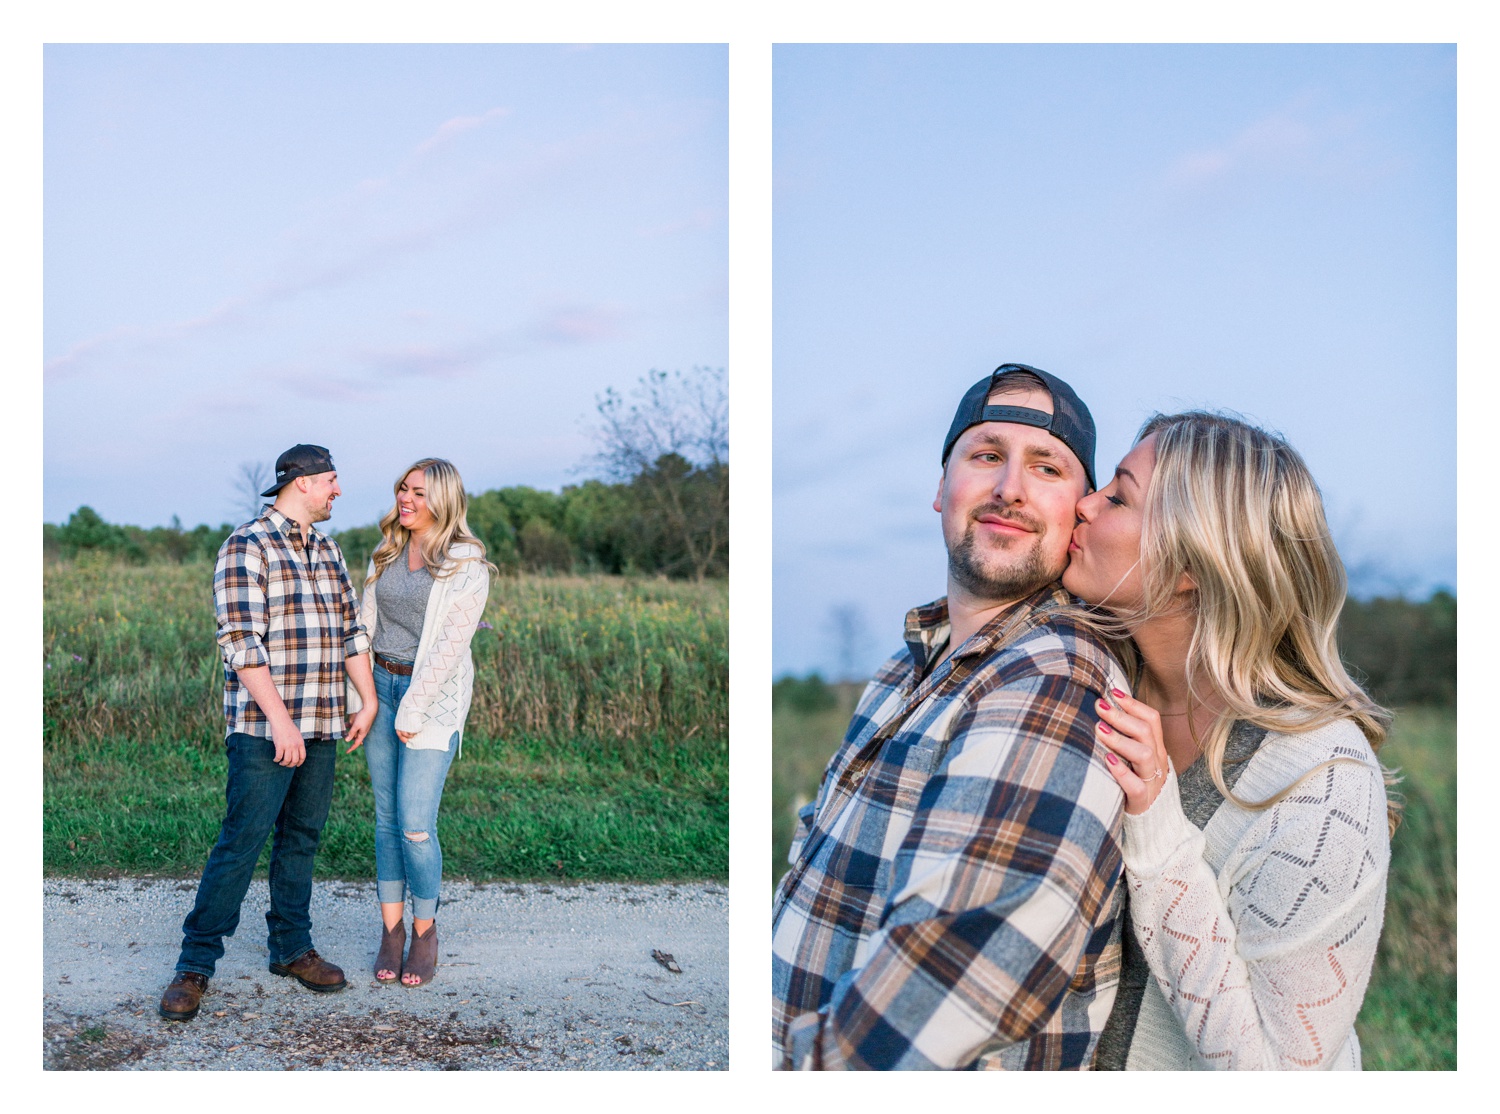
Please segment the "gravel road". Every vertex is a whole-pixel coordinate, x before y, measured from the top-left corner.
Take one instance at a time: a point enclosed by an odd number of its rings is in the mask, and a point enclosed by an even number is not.
[[[44,880],[44,1067],[55,1070],[98,1069],[683,1069],[727,1069],[728,895],[722,883],[698,882],[671,885],[463,883],[446,880],[439,919],[440,965],[434,982],[418,989],[375,983],[371,971],[378,940],[378,915],[373,882],[316,882],[312,902],[314,941],[322,955],[343,967],[350,986],[339,993],[318,994],[268,972],[264,932],[267,884],[256,880],[243,906],[242,919],[193,1022],[168,1022],[157,1016],[157,1001],[170,977],[197,883],[176,879]],[[652,958],[653,949],[673,955],[682,973],[672,973]]]

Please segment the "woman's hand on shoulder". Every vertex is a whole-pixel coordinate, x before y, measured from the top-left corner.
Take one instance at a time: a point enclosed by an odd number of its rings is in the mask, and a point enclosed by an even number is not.
[[[1101,721],[1096,725],[1096,737],[1108,750],[1106,760],[1110,771],[1125,793],[1127,814],[1138,815],[1147,811],[1160,793],[1171,766],[1165,747],[1159,714],[1155,709],[1116,688],[1095,704]]]

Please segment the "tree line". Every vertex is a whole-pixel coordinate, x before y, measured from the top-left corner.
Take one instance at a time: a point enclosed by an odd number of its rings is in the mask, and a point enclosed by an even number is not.
[[[1388,707],[1429,706],[1450,707],[1456,706],[1456,596],[1441,588],[1423,602],[1394,597],[1346,600],[1337,636],[1341,657],[1353,675],[1377,701]],[[785,675],[773,682],[773,707],[809,714],[833,708],[837,702],[836,688],[816,672],[804,677]]]
[[[654,575],[683,579],[724,578],[728,572],[728,442],[726,381],[722,369],[696,368],[688,374],[651,371],[624,395],[611,389],[597,399],[596,453],[587,464],[601,476],[551,492],[521,485],[470,493],[468,522],[502,572],[589,572]],[[89,506],[80,506],[64,524],[43,524],[44,560],[75,559],[86,553],[133,563],[211,561],[235,525],[183,527],[176,515],[170,525],[147,528],[109,523]],[[371,524],[332,532],[351,569],[362,569],[380,538],[378,526]],[[258,475],[248,464],[242,472]]]

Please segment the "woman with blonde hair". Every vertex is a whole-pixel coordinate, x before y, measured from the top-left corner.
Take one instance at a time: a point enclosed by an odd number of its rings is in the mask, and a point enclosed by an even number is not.
[[[1063,586],[1093,607],[1097,622],[1120,637],[1134,696],[1117,689],[1099,702],[1098,738],[1125,797],[1124,855],[1129,911],[1121,986],[1095,1061],[1099,1069],[1360,1069],[1354,1022],[1370,977],[1383,916],[1390,838],[1396,819],[1377,754],[1391,718],[1346,674],[1335,636],[1347,584],[1315,484],[1300,456],[1284,440],[1229,416],[1191,411],[1149,420],[1107,486],[1081,500]]]
[[[375,979],[414,987],[426,984],[434,977],[437,955],[436,915],[442,866],[436,816],[449,766],[458,752],[472,693],[473,671],[470,644],[484,610],[493,566],[485,560],[485,547],[467,526],[467,497],[458,470],[447,460],[428,458],[411,465],[395,483],[395,506],[379,521],[382,539],[371,556],[359,616],[372,641],[378,712],[364,743],[375,801],[376,874],[383,930],[375,965]],[[403,962],[406,935],[404,912],[409,893],[413,912],[413,939]]]

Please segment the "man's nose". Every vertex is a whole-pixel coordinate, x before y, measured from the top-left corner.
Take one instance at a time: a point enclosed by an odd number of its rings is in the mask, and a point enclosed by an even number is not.
[[[1020,503],[1025,501],[1024,478],[1023,469],[1007,461],[995,474],[993,492],[996,498],[1005,503]]]

